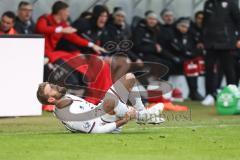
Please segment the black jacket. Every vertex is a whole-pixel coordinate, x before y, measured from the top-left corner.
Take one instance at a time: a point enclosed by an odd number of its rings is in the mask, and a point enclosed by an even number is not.
[[[174,30],[175,24],[170,25],[166,24],[165,24],[161,26],[158,39],[160,44],[164,47],[162,48],[167,48],[165,49],[169,48],[170,41],[173,39],[174,35]]]
[[[102,34],[104,30],[104,28],[99,28],[95,25],[97,24],[90,19],[90,20],[83,19],[81,18],[77,20],[72,24],[73,27],[77,29],[77,33],[80,37],[81,36],[86,39],[94,43],[99,44],[101,39]]]
[[[209,0],[205,3],[204,10],[203,32],[203,41],[206,49],[218,49],[222,50],[231,49],[235,49],[236,47],[236,42],[239,38],[240,24],[240,12],[238,6],[235,1],[231,0]]]
[[[159,26],[158,26],[154,28],[149,28],[146,24],[144,20],[140,22],[133,32],[133,34],[132,38],[134,45],[134,49],[133,47],[134,52],[141,54],[156,54],[157,52],[156,44],[158,43],[158,40]]]
[[[202,42],[202,28],[198,26],[197,25],[197,24],[192,22],[191,25],[190,29],[191,35],[192,33],[196,42]]]
[[[117,25],[112,22],[109,22],[107,26],[102,38],[102,44],[106,44],[104,43],[111,41],[118,43],[122,41],[123,40],[127,40],[131,39],[131,33],[130,29],[127,24],[125,26]]]
[[[113,52],[110,52],[110,55],[113,55],[117,53],[122,53],[126,55],[128,55],[129,58],[134,61],[138,59],[138,57],[135,53],[131,51],[133,45],[131,42],[131,31],[127,24],[124,26],[117,25],[110,21],[107,26],[103,33],[102,38],[102,46],[104,46],[107,50],[108,46],[107,45],[112,43],[110,42],[114,42],[120,47],[115,47],[115,49],[113,49]],[[129,45],[124,42],[124,40],[129,40]]]
[[[193,35],[189,30],[189,32],[185,34],[181,33],[176,29],[174,31],[174,38],[172,39],[170,44],[171,46],[170,52],[181,59],[181,61],[183,61],[187,59],[191,59],[195,57],[201,53],[196,47],[196,43],[195,39]]]
[[[169,51],[171,39],[173,38],[173,33],[172,29],[168,28],[168,29],[161,28],[163,27],[159,24],[154,28],[149,28],[144,20],[141,20],[138,25],[133,32],[133,37],[132,37],[134,45],[133,49],[135,53],[137,53],[141,59],[144,59],[144,57],[147,53],[148,55],[150,54],[154,55],[160,58],[166,59],[174,61],[178,61],[174,55],[170,52]],[[162,48],[162,50],[160,54],[157,53],[156,43],[157,44],[159,44]]]
[[[35,27],[35,23],[31,20],[29,20],[29,21],[25,23],[23,22],[17,17],[15,23],[14,27],[17,32],[17,33],[22,34],[33,34],[34,32]]]

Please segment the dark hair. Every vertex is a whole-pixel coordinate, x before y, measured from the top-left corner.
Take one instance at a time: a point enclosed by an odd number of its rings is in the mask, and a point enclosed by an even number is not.
[[[199,11],[195,13],[195,18],[196,18],[200,15],[202,15],[200,14],[204,15],[204,12],[203,11]]]
[[[30,3],[25,1],[21,1],[18,6],[18,10],[19,9],[23,6],[27,6],[32,4]]]
[[[98,21],[97,20],[101,14],[105,12],[109,15],[109,11],[107,7],[104,5],[96,5],[93,9],[92,15],[94,20],[94,21]]]
[[[52,9],[52,14],[56,14],[61,10],[68,8],[70,6],[66,3],[61,1],[57,1],[53,4]]]
[[[40,84],[37,91],[37,97],[40,103],[43,104],[47,105],[51,103],[48,102],[48,98],[49,98],[44,92],[44,90],[46,86],[48,83],[49,82],[44,82]]]
[[[154,11],[150,10],[147,11],[143,14],[146,16],[148,16],[150,14],[154,13]]]
[[[3,13],[2,16],[2,17],[7,16],[9,18],[13,19],[14,22],[16,17],[14,13],[15,12],[10,11],[7,11]]]
[[[80,18],[86,18],[88,16],[92,16],[92,13],[88,11],[85,11],[81,13]]]
[[[113,8],[113,13],[114,13],[120,10],[123,10],[123,8],[119,6],[117,6]]]
[[[160,12],[160,16],[163,17],[165,13],[171,11],[171,12],[173,11],[167,8],[166,8],[164,9]]]

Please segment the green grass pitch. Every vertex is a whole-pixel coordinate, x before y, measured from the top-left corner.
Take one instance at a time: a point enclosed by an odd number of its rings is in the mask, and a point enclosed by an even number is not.
[[[164,124],[155,126],[147,125],[139,126],[132,122],[125,126],[121,134],[104,134],[100,135],[80,134],[72,134],[65,130],[63,126],[53,117],[51,113],[45,113],[40,117],[0,118],[0,160],[79,160],[83,159],[90,160],[145,160],[227,160],[240,160],[240,116],[221,116],[217,115],[214,107],[202,107],[198,102],[185,102],[184,104],[190,106],[192,112],[182,113],[177,113],[167,112],[164,114],[167,120]]]

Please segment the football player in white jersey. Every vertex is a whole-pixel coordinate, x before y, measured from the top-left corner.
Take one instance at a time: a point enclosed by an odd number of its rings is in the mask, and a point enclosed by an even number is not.
[[[73,132],[88,133],[112,133],[120,130],[118,129],[132,119],[137,119],[137,123],[141,123],[160,124],[165,120],[159,116],[163,109],[163,104],[160,103],[154,106],[149,109],[146,109],[143,104],[139,92],[135,76],[131,73],[128,73],[120,79],[109,89],[101,103],[97,105],[92,104],[79,97],[72,95],[68,94],[66,88],[46,82],[40,84],[37,93],[37,97],[39,101],[43,104],[52,105],[56,106],[54,112],[56,116],[65,126],[69,130]],[[128,100],[131,102],[131,106],[127,105]]]

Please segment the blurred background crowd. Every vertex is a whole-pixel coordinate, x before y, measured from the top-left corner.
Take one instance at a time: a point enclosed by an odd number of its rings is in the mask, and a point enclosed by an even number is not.
[[[195,13],[193,18],[176,16],[174,10],[166,8],[157,13],[151,10],[146,11],[144,16],[134,16],[130,24],[127,23],[128,16],[123,7],[115,6],[111,12],[106,5],[95,5],[91,11],[87,10],[82,12],[77,19],[70,19],[70,13],[71,9],[67,3],[62,1],[56,1],[51,7],[51,13],[44,13],[34,22],[32,17],[33,5],[27,1],[21,1],[17,8],[17,12],[6,11],[1,15],[0,30],[0,34],[15,35],[26,35],[39,34],[45,36],[45,51],[44,80],[48,81],[51,73],[58,65],[64,68],[57,74],[67,74],[64,71],[71,74],[67,79],[68,88],[73,90],[77,89],[73,86],[85,86],[102,90],[106,90],[109,86],[126,73],[131,71],[137,68],[141,69],[146,66],[144,62],[151,62],[163,64],[169,69],[168,73],[163,76],[161,72],[153,68],[152,77],[157,79],[159,78],[168,81],[170,75],[185,75],[189,89],[189,98],[192,100],[202,101],[202,105],[210,105],[214,104],[218,88],[220,88],[223,77],[226,77],[226,84],[238,84],[239,78],[238,68],[240,67],[240,59],[238,51],[240,48],[240,13],[238,5],[235,0],[206,0],[203,8]],[[94,83],[86,84],[83,80],[83,73],[86,73],[86,69],[76,67],[86,63],[90,64],[91,73],[87,74],[88,81],[95,74],[100,73],[100,75]],[[71,62],[72,57],[86,54],[90,54],[90,60],[86,60],[82,57]],[[199,76],[204,76],[206,80],[205,86],[198,86],[198,80]],[[206,96],[198,93],[198,87],[206,87]],[[149,79],[140,78],[139,82],[145,85],[149,83]],[[175,89],[175,94],[181,94],[179,90]],[[99,64],[100,58],[104,63]],[[88,93],[94,97],[94,93]],[[88,100],[97,103],[93,100]],[[100,72],[99,67],[102,68]]]

